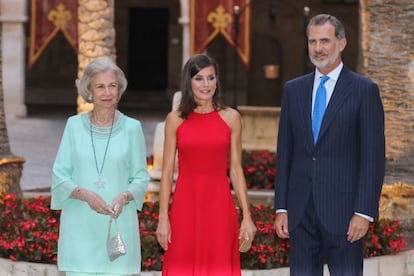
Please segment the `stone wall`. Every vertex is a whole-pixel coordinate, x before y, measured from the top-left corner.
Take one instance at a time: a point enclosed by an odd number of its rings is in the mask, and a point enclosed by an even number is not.
[[[400,182],[414,184],[414,144],[412,140],[414,133],[414,31],[411,24],[414,17],[414,1],[410,0],[389,1],[377,0],[360,0],[362,37],[361,42],[362,53],[361,66],[361,71],[379,85],[385,110],[386,154],[387,158],[385,182],[390,184]]]
[[[373,257],[364,259],[364,275],[369,276],[385,275],[402,276],[414,275],[414,251],[410,250],[396,254],[377,257]],[[0,275],[5,276],[35,276],[39,275],[46,276],[64,276],[64,273],[58,272],[55,265],[41,264],[21,262],[13,262],[9,260],[0,258]],[[289,275],[289,267],[282,267],[284,268],[256,270],[242,270],[241,276],[284,276]],[[161,276],[161,271],[145,271],[140,274],[142,276]],[[327,265],[325,265],[323,275],[328,276],[329,273]]]
[[[246,150],[265,150],[274,151],[276,150],[276,146],[280,113],[281,107],[270,107],[248,106],[239,106],[238,109],[240,111],[242,119],[242,148]]]

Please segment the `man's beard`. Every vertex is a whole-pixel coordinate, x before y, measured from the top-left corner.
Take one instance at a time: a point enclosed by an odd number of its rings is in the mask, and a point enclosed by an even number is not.
[[[319,61],[314,58],[311,55],[310,58],[311,61],[317,68],[324,69],[328,68],[336,61],[340,54],[339,49],[339,45],[337,45],[334,53],[330,56],[328,54],[328,56],[325,60]]]

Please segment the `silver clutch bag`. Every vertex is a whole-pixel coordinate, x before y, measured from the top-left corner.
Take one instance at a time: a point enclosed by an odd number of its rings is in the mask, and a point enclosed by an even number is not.
[[[106,246],[107,250],[108,258],[109,256],[110,261],[113,261],[119,257],[126,254],[126,251],[124,242],[118,230],[117,222],[115,218],[116,232],[116,234],[112,237],[110,239],[111,227],[113,218],[111,218],[109,222],[107,238]]]

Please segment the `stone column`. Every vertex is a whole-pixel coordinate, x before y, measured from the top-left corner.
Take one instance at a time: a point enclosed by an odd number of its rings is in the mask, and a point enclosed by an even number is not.
[[[3,80],[5,108],[6,115],[8,118],[19,117],[25,117],[27,112],[25,102],[25,44],[24,24],[28,19],[26,13],[27,8],[26,5],[27,0],[1,0],[0,5],[0,20],[2,24],[2,56]]]
[[[184,65],[190,57],[191,53],[190,52],[190,37],[189,16],[189,11],[190,7],[189,0],[180,0],[181,8],[181,17],[179,18],[179,22],[182,26],[183,28],[182,43],[182,64],[184,67]]]
[[[78,17],[78,42],[79,46],[78,59],[78,77],[81,78],[84,68],[95,58],[105,56],[109,57],[115,60],[115,39],[114,16],[114,0],[79,0]],[[85,102],[81,97],[78,97],[78,114],[92,109],[93,105]]]
[[[361,44],[362,54],[360,58],[360,69],[365,75],[373,80],[379,85],[385,110],[386,154],[387,159],[385,184],[391,184],[400,182],[414,185],[414,93],[414,30],[412,22],[414,17],[414,1],[410,0],[389,1],[373,0],[360,0],[361,38]]]

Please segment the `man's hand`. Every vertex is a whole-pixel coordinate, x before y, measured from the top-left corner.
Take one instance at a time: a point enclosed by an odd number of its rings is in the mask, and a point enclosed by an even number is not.
[[[289,238],[288,225],[288,217],[286,212],[281,212],[276,214],[274,225],[276,232],[279,238]]]
[[[350,221],[348,231],[347,233],[348,237],[348,241],[352,243],[364,237],[368,230],[369,226],[369,221],[361,216],[357,215],[353,215],[353,216]]]

